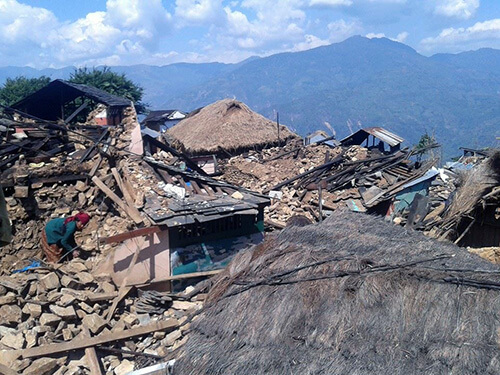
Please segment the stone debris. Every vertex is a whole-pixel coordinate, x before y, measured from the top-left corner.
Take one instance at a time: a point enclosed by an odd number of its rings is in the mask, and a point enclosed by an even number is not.
[[[81,260],[71,260],[67,267],[48,266],[41,270],[35,269],[25,273],[17,273],[10,276],[12,283],[27,284],[19,293],[8,292],[9,299],[0,308],[0,363],[9,366],[24,370],[24,373],[37,374],[62,374],[90,374],[89,365],[84,359],[79,362],[72,357],[60,357],[61,366],[54,365],[57,361],[51,358],[9,359],[8,351],[27,349],[59,342],[67,342],[82,335],[82,327],[88,328],[94,338],[113,332],[117,333],[147,325],[154,320],[174,318],[179,319],[179,323],[186,323],[188,318],[202,308],[203,302],[196,299],[197,295],[191,295],[189,300],[183,299],[194,289],[190,288],[180,293],[164,293],[149,291],[130,293],[119,305],[111,319],[106,321],[106,313],[113,302],[113,298],[99,302],[95,308],[90,301],[94,295],[105,289],[118,289],[111,281],[99,281],[94,277],[92,282],[83,285],[83,289],[73,290],[62,285],[63,269],[68,269]],[[178,347],[189,333],[189,325],[185,324],[171,332],[160,331],[141,337],[133,337],[124,343],[136,352],[132,357],[108,353],[97,349],[107,374],[124,374],[133,369],[136,363],[142,366],[141,353],[152,355],[158,362]],[[60,285],[54,289],[41,288],[33,295],[28,295],[31,285],[39,284],[41,279],[47,279],[48,274],[53,285]],[[105,346],[121,350],[123,342],[109,342]],[[49,303],[50,294],[58,297]],[[145,364],[151,364],[152,357],[144,357],[150,360]],[[80,297],[76,298],[73,292]]]

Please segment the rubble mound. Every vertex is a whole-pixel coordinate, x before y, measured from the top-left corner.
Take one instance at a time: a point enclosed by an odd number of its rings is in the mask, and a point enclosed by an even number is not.
[[[184,151],[193,154],[233,152],[274,145],[278,143],[277,125],[261,115],[253,111],[243,103],[233,99],[225,99],[202,108],[199,112],[189,116],[167,131],[168,135],[173,138],[174,144]],[[280,125],[280,141],[298,137],[285,126]]]
[[[500,367],[498,359],[499,295],[500,276],[498,267],[456,246],[431,240],[419,233],[391,225],[378,217],[338,211],[321,224],[288,228],[257,246],[238,255],[215,281],[207,297],[205,310],[191,327],[192,331],[174,366],[174,374],[298,373],[375,374],[402,373],[408,374],[481,373],[499,373]]]

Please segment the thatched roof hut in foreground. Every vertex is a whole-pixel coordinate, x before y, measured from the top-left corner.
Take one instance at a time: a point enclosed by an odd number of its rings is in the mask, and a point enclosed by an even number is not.
[[[500,326],[500,268],[458,247],[426,238],[422,234],[386,223],[382,219],[354,213],[337,213],[322,224],[288,228],[260,245],[238,255],[217,279],[209,294],[205,311],[192,324],[188,341],[179,353],[173,374],[445,374],[500,374],[499,330]]]
[[[226,151],[230,153],[274,145],[278,143],[278,132],[276,123],[253,111],[243,103],[233,99],[223,99],[203,108],[198,112],[189,116],[167,131],[168,136],[172,139],[175,146],[190,154],[205,154],[210,153],[221,154]],[[286,126],[280,125],[280,140],[283,141],[287,139],[297,137],[297,135],[291,132]]]

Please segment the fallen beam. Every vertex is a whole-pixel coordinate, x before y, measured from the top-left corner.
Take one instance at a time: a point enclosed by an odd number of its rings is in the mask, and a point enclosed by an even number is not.
[[[99,239],[106,244],[109,244],[118,242],[122,242],[128,239],[131,239],[136,237],[149,235],[151,234],[160,232],[161,230],[159,226],[152,226],[138,229],[108,237]]]
[[[102,375],[101,363],[97,355],[96,351],[94,347],[87,347],[85,350],[85,358],[87,363],[90,370],[91,375]],[[84,338],[89,338],[91,337],[89,329],[85,327],[82,327],[82,331]]]
[[[104,193],[119,207],[137,224],[142,223],[143,219],[141,216],[139,211],[134,207],[130,207],[113,192],[110,188],[105,185],[105,183],[96,176],[91,179],[97,187]]]
[[[136,284],[137,287],[150,285],[153,284],[169,281],[180,280],[191,278],[204,277],[216,275],[223,271],[223,269],[217,269],[219,270],[204,271],[184,274],[174,275],[159,279],[154,279],[145,284],[137,285]],[[129,284],[129,286],[133,285],[134,284]]]
[[[184,154],[179,152],[170,146],[146,134],[143,135],[143,140],[163,150],[164,151],[169,152],[173,155],[184,160],[187,166],[193,170],[204,176],[207,176],[207,174],[204,170],[199,167],[197,163]]]
[[[106,334],[89,338],[84,338],[78,337],[68,342],[45,345],[26,349],[21,352],[22,358],[31,358],[51,355],[91,347],[109,342],[122,340],[127,338],[145,335],[153,332],[166,330],[168,329],[178,327],[178,321],[174,319],[167,319],[169,320],[155,322],[149,325],[113,333]]]

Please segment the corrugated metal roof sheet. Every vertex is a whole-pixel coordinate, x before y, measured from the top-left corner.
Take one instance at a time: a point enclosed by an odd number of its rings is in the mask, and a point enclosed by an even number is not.
[[[370,134],[385,143],[391,146],[395,146],[403,142],[405,140],[404,139],[393,133],[383,128],[379,127],[369,127],[367,128],[363,128],[362,130]]]

